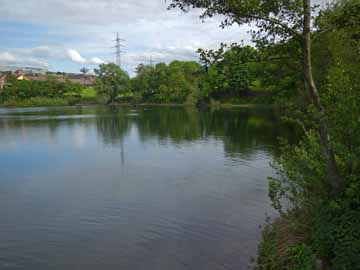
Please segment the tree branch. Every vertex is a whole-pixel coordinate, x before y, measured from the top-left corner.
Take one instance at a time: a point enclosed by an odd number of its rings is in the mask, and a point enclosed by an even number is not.
[[[301,34],[280,21],[278,20],[267,17],[258,16],[254,15],[250,15],[249,17],[254,19],[257,20],[261,20],[266,21],[279,26],[284,29],[284,31],[292,35],[294,38],[302,40],[302,38],[303,38]]]

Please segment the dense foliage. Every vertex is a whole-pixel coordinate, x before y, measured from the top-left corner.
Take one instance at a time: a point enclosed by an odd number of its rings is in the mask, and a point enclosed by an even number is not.
[[[174,61],[167,65],[164,63],[160,63],[154,66],[139,65],[136,70],[137,76],[131,81],[132,89],[136,96],[140,97],[142,101],[148,102],[167,103],[183,103],[194,98],[199,92],[199,82],[203,74],[202,66],[196,62],[188,62]]]
[[[200,63],[191,61],[174,61],[169,64],[161,63],[154,66],[140,64],[136,69],[136,76],[131,79],[131,90],[137,102],[168,103],[177,103],[196,104],[200,102],[210,102],[211,100],[228,103],[270,103],[277,97],[281,97],[289,88],[294,87],[295,82],[299,77],[293,59],[280,58],[290,52],[284,48],[281,53],[278,48],[278,59],[274,60],[267,56],[271,53],[270,48],[257,49],[253,47],[236,44],[229,46],[222,44],[218,50],[208,50],[198,49]]]
[[[129,81],[130,83],[129,75],[115,64],[111,63],[109,64],[100,64],[99,69],[95,69],[95,73],[97,76],[95,88],[99,97],[103,99],[106,103],[114,103],[119,97],[119,95],[125,95],[129,90]]]
[[[10,76],[7,79],[8,84],[3,91],[0,92],[0,102],[10,106],[15,106],[19,105],[23,106],[48,105],[64,105],[73,104],[79,101],[81,96],[81,92],[83,88],[80,84],[68,81],[66,82],[58,82],[50,77],[46,80],[42,81],[18,80],[14,77]]]
[[[303,237],[294,246],[305,245],[312,257],[323,258],[323,268],[338,269],[360,269],[360,140],[360,80],[358,75],[360,70],[359,39],[360,11],[360,2],[355,0],[350,0],[339,2],[320,14],[317,20],[318,30],[314,35],[314,45],[317,53],[314,57],[315,64],[315,71],[323,103],[326,108],[330,134],[333,139],[333,147],[340,174],[344,182],[341,193],[331,194],[332,189],[326,174],[326,164],[320,145],[320,140],[317,131],[317,122],[313,115],[314,110],[311,105],[303,109],[297,107],[302,116],[299,121],[303,127],[305,135],[299,146],[295,148],[284,147],[282,157],[278,160],[276,165],[279,171],[279,178],[271,180],[271,193],[274,204],[278,208],[283,205],[284,200],[290,202],[290,208],[282,209],[286,219]],[[279,269],[268,261],[264,264],[273,267],[264,269]],[[313,262],[308,262],[307,267],[296,269],[309,269]],[[263,253],[262,259],[269,254]],[[262,249],[267,244],[263,242]]]
[[[200,60],[205,64],[206,74],[203,80],[201,89],[202,97],[207,98],[221,99],[225,97],[238,97],[249,92],[251,84],[256,80],[256,69],[257,65],[253,63],[258,58],[258,52],[255,48],[248,46],[242,47],[234,44],[227,50],[223,50],[226,48],[223,44],[220,49],[216,51],[210,50],[207,51],[203,50],[199,50],[200,54]]]

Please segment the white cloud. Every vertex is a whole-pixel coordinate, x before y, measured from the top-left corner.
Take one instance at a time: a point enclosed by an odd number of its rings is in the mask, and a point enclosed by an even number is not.
[[[46,28],[46,34],[42,38],[42,44],[28,51],[28,55],[41,60],[47,59],[52,63],[53,69],[57,70],[57,63],[69,58],[74,64],[71,65],[69,61],[60,65],[64,67],[70,67],[74,71],[78,69],[78,64],[87,65],[96,65],[106,62],[110,62],[115,60],[110,47],[116,45],[112,42],[116,32],[120,32],[121,36],[127,40],[125,52],[122,56],[123,67],[131,73],[134,67],[141,62],[148,62],[151,56],[155,62],[177,60],[197,60],[198,56],[195,52],[197,48],[217,48],[220,42],[239,42],[244,39],[249,40],[246,31],[246,27],[240,28],[236,26],[223,30],[218,27],[222,18],[212,18],[203,23],[198,17],[199,11],[195,10],[187,14],[174,10],[168,11],[167,6],[171,1],[157,0],[104,0],[100,1],[94,0],[54,0],[50,1],[36,0],[19,1],[5,0],[0,0],[0,18],[9,20],[26,22]],[[62,44],[58,45],[49,45],[55,40]],[[72,48],[82,48],[77,50]]]
[[[19,22],[31,25],[27,30],[30,34],[21,38],[30,38],[34,48],[24,49],[17,49],[7,48],[2,40],[3,48],[17,58],[25,58],[43,62],[49,62],[54,70],[62,69],[76,71],[78,70],[78,65],[95,65],[116,60],[110,47],[116,45],[112,42],[116,32],[120,32],[121,36],[127,40],[126,44],[125,53],[122,57],[123,66],[131,73],[134,67],[141,62],[149,62],[151,56],[155,62],[169,62],[176,59],[183,60],[197,60],[199,56],[195,53],[198,48],[217,48],[221,42],[229,43],[242,41],[246,44],[250,44],[250,38],[247,32],[251,27],[246,25],[241,27],[235,25],[225,29],[218,28],[222,17],[216,16],[207,20],[203,23],[199,18],[200,10],[193,10],[186,14],[176,10],[167,11],[167,5],[172,1],[156,0],[56,0],[28,0],[24,1],[0,0],[0,18],[9,22]],[[9,40],[17,38],[24,30],[15,25],[10,25],[5,32]],[[5,56],[0,54],[0,65],[2,60]],[[313,0],[318,1],[326,2],[324,0]],[[35,29],[33,33],[31,29]]]
[[[171,1],[159,0],[92,0],[53,0],[49,1],[39,0],[13,1],[15,0],[0,0],[1,9],[0,10],[0,18],[11,20],[20,18],[24,21],[38,22],[42,23],[45,21],[50,24],[60,24],[93,25],[109,26],[115,23],[123,25],[143,20],[151,20],[166,12],[168,13],[179,14],[179,12],[169,12],[166,10]],[[332,0],[313,0],[313,4],[320,4],[323,6]],[[199,15],[199,11],[194,11],[190,13],[194,16]],[[167,28],[167,25],[163,25],[163,28]],[[176,19],[172,22],[176,24]]]
[[[120,1],[116,0],[75,0],[53,0],[49,1],[37,0],[15,1],[11,0],[1,0],[0,17],[6,19],[21,18],[26,21],[39,22],[46,21],[50,23],[63,22],[81,24],[108,25],[115,21],[121,22],[121,23],[142,18],[146,15],[146,17],[150,18],[166,8],[166,4],[164,0],[124,0]]]
[[[66,52],[67,57],[72,61],[75,63],[79,64],[83,64],[98,65],[105,63],[105,61],[97,57],[92,57],[91,59],[87,59],[82,56],[77,50],[73,49],[68,49]]]
[[[14,62],[16,61],[16,57],[10,53],[8,52],[3,52],[1,53],[0,54],[0,63],[9,63]]]
[[[40,60],[35,58],[28,58],[18,62],[18,65],[21,66],[28,66],[41,68],[48,69],[49,67],[49,63],[45,61]]]
[[[45,61],[35,58],[31,56],[26,56],[12,53],[8,52],[0,52],[0,65],[4,67],[5,66],[27,66],[43,68],[48,68],[49,64]]]
[[[92,64],[99,65],[104,63],[106,62],[101,59],[97,57],[94,57],[88,62]]]
[[[72,61],[76,63],[83,64],[87,62],[87,60],[81,56],[79,52],[78,51],[73,49],[69,49],[68,51],[67,49],[67,55],[71,61]]]

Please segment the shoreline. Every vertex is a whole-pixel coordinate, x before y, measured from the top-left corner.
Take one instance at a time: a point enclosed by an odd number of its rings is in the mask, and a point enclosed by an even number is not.
[[[141,103],[137,104],[127,103],[105,104],[89,103],[80,103],[71,105],[57,104],[37,104],[33,106],[23,106],[19,105],[11,106],[7,106],[0,103],[0,108],[6,109],[11,108],[25,108],[46,107],[73,107],[94,106],[117,107],[146,107],[197,107],[196,105],[190,104],[168,103]],[[232,104],[227,103],[223,104],[218,104],[214,105],[209,103],[205,108],[245,108],[266,107],[272,107],[274,104],[259,104],[255,103],[237,104]]]

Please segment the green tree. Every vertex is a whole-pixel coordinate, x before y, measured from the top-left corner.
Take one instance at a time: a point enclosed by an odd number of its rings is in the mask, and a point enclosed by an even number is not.
[[[204,97],[220,99],[223,97],[238,97],[243,94],[245,94],[249,91],[251,83],[255,80],[255,73],[253,69],[253,62],[256,61],[258,53],[255,48],[248,46],[243,47],[233,43],[226,51],[227,45],[222,44],[219,50],[205,50],[199,49],[198,52],[200,55],[200,61],[204,64],[207,71],[207,74],[204,79],[207,82],[203,84],[202,91]]]
[[[129,91],[129,87],[130,79],[128,74],[116,65],[112,63],[108,64],[100,64],[99,69],[95,69],[95,73],[97,76],[95,88],[99,96],[103,96],[106,100],[107,103],[111,103],[115,102],[120,94],[124,94]]]
[[[324,261],[323,269],[345,270],[350,269],[360,269],[360,191],[360,131],[360,81],[359,77],[360,61],[359,49],[360,2],[356,0],[341,0],[332,5],[320,14],[317,20],[318,30],[313,34],[314,44],[314,72],[319,75],[317,81],[322,99],[322,104],[326,108],[328,125],[339,171],[344,181],[342,191],[333,196],[333,186],[328,182],[326,156],[323,155],[319,135],[314,131],[317,121],[313,122],[314,107],[309,105],[308,110],[301,122],[305,135],[297,147],[285,146],[276,167],[279,173],[278,178],[270,180],[270,194],[275,207],[283,211],[283,220],[291,226],[296,228],[301,242],[297,241],[297,246],[304,243],[308,250]],[[260,256],[266,263],[262,269],[290,269],[285,267],[278,268],[272,263],[280,261],[275,258],[278,254],[274,248],[275,257],[271,257],[264,248],[269,244],[268,238],[262,246],[261,252],[266,252]],[[277,234],[276,229],[266,233],[266,237]],[[282,207],[285,200],[287,202],[286,207]]]
[[[144,101],[165,103],[170,102],[182,103],[186,101],[188,97],[197,92],[200,78],[202,75],[203,69],[199,63],[191,61],[186,62],[182,61],[174,61],[169,64],[159,63],[154,66],[139,65],[136,70],[137,76],[131,80],[132,90],[135,93],[141,93],[142,97]]]
[[[225,18],[222,23],[223,27],[235,24],[244,24],[253,23],[257,26],[259,30],[253,32],[253,38],[260,44],[273,44],[279,42],[286,42],[290,40],[297,40],[301,51],[301,55],[303,63],[303,67],[302,71],[304,79],[305,87],[312,103],[316,109],[315,113],[318,123],[318,133],[320,137],[323,153],[326,158],[327,168],[327,177],[332,186],[332,193],[335,194],[342,190],[343,183],[335,160],[335,156],[332,145],[332,139],[330,135],[328,126],[327,115],[314,80],[313,74],[312,57],[312,39],[311,34],[312,20],[312,13],[315,9],[310,0],[229,0],[225,1],[219,0],[173,0],[168,8],[179,8],[185,12],[192,8],[201,8],[205,10],[201,17],[204,18],[222,14]]]

